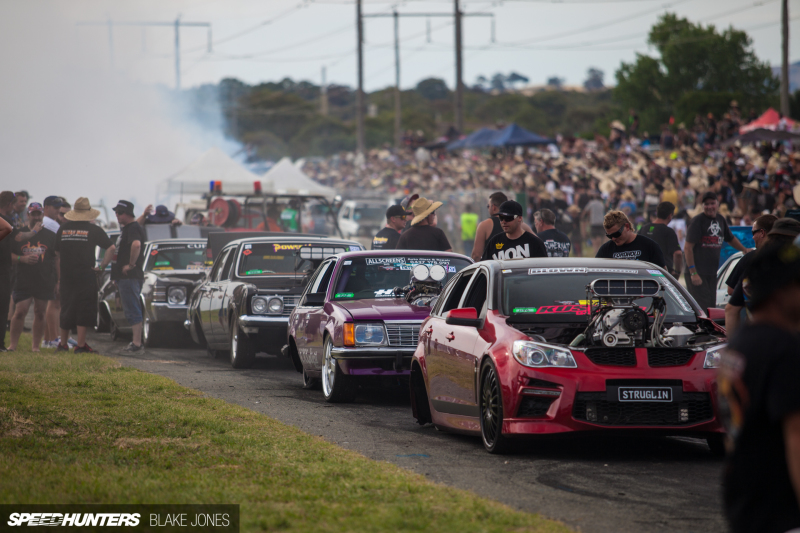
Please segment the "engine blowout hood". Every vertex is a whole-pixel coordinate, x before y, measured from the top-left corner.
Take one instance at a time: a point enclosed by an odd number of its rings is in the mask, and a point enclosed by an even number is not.
[[[352,316],[355,321],[377,320],[388,321],[396,320],[421,321],[428,317],[431,311],[431,307],[423,307],[411,305],[403,298],[368,299],[341,301],[335,301],[334,304],[344,309]]]

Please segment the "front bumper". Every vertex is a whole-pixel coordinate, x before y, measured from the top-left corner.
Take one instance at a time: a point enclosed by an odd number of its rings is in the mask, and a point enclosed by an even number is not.
[[[289,316],[275,315],[239,315],[239,324],[243,332],[249,335],[257,334],[260,328],[278,329],[282,328],[284,331],[288,328]]]
[[[415,348],[409,347],[332,347],[331,354],[333,359],[337,360],[341,369],[345,374],[356,375],[410,375],[410,367]]]
[[[152,302],[150,308],[150,312],[153,322],[158,323],[172,322],[181,323],[186,321],[188,305],[171,305],[167,303],[160,303]]]

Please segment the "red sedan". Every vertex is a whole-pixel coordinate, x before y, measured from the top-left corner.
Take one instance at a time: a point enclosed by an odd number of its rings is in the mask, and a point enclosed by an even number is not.
[[[705,437],[714,453],[721,453],[723,429],[717,411],[715,371],[726,340],[724,331],[699,307],[686,290],[664,270],[640,261],[568,258],[478,262],[451,278],[429,317],[423,322],[411,369],[412,410],[418,422],[457,432],[480,434],[489,453],[504,452],[512,437],[591,430],[640,430]]]

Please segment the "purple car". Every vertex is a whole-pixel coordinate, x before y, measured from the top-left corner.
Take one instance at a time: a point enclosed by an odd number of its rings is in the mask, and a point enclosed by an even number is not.
[[[356,397],[358,378],[362,376],[404,376],[410,374],[410,363],[418,342],[420,324],[427,317],[443,286],[458,272],[472,263],[471,258],[455,253],[401,250],[345,252],[327,259],[317,269],[289,318],[288,343],[283,352],[292,358],[296,369],[303,374],[304,388],[317,388],[321,383],[326,402],[351,402]]]

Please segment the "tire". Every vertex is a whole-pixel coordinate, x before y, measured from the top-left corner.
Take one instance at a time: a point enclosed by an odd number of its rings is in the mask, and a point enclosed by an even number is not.
[[[304,368],[302,373],[303,379],[303,389],[310,390],[319,390],[321,387],[321,383],[319,378],[313,378],[308,375]]]
[[[107,314],[103,306],[99,306],[98,309],[97,322],[95,327],[95,331],[99,333],[106,333],[110,331],[109,326],[109,319]]]
[[[344,374],[336,361],[332,356],[332,342],[329,336],[325,339],[322,369],[322,390],[326,401],[330,403],[350,403],[354,401],[356,394],[356,390],[352,380],[351,376]]]
[[[149,318],[145,316],[142,329],[142,343],[147,348],[151,348],[161,344],[163,340],[162,332],[158,326],[153,324]]]
[[[488,357],[481,367],[481,374],[479,396],[479,405],[481,437],[485,448],[490,454],[502,454],[507,452],[509,448],[509,439],[502,435],[503,415],[503,406],[501,389],[495,366]]]
[[[409,383],[409,388],[412,406],[412,412],[418,424],[422,425],[432,422],[432,416],[428,396],[421,369],[415,362],[412,367]]]
[[[712,454],[716,457],[725,457],[726,453],[725,436],[721,434],[715,434],[706,438],[707,443]]]
[[[109,317],[109,332],[111,340],[114,341],[118,340],[120,337],[120,331],[117,326],[115,322],[111,319]]]
[[[246,335],[242,333],[237,320],[233,324],[231,329],[230,346],[230,362],[233,368],[241,369],[246,368],[251,368],[255,361],[255,348],[252,342]]]

